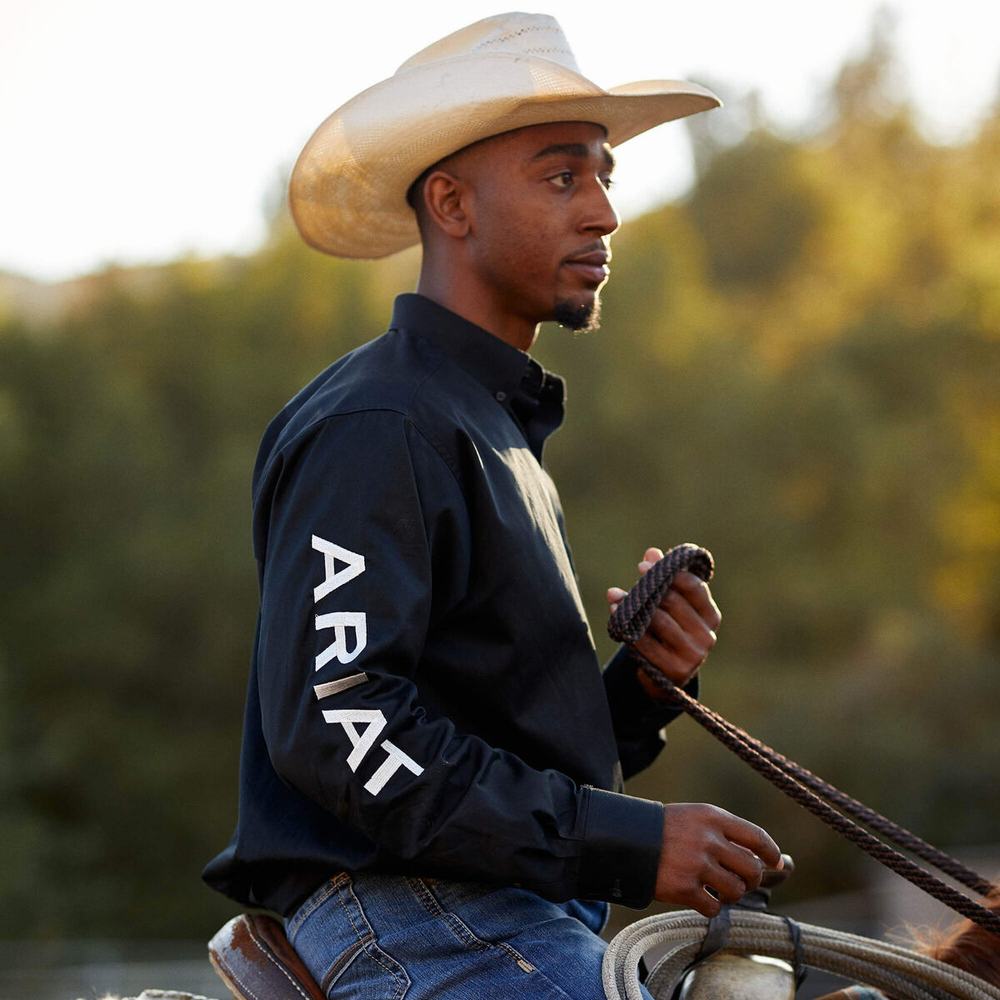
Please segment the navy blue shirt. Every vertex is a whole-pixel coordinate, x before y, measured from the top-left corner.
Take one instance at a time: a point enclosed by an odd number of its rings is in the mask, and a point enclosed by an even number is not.
[[[229,846],[206,867],[205,881],[237,901],[290,915],[321,881],[339,870],[373,870],[525,886],[550,899],[589,898],[645,907],[652,898],[662,838],[663,805],[623,794],[623,778],[647,766],[664,746],[659,731],[678,712],[646,696],[623,650],[602,673],[577,587],[557,492],[542,464],[543,441],[562,422],[564,385],[527,355],[420,294],[397,297],[390,331],[339,359],[297,394],[269,425],[262,441],[253,478],[253,534],[260,586],[260,608],[246,707],[237,827]]]

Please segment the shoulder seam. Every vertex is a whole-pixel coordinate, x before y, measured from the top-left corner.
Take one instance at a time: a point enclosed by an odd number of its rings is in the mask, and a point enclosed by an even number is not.
[[[412,427],[419,437],[434,451],[449,470],[457,485],[462,488],[457,469],[443,448],[426,432],[417,424],[407,412],[395,407],[379,406],[377,407],[365,407],[324,414],[318,417],[302,429],[300,437],[304,439],[317,432],[322,425],[337,418],[369,413],[391,413],[399,416],[405,425]]]
[[[369,412],[392,412],[398,414],[411,423],[413,423],[408,410],[397,406],[366,405],[353,408],[320,414],[311,422],[302,429],[301,434],[305,436],[314,431],[318,426],[331,418]],[[446,358],[439,351],[439,356],[434,359],[434,363],[413,388],[407,400],[407,405],[412,406],[414,399],[428,381],[437,374]]]
[[[438,456],[450,471],[457,486],[461,489],[461,484],[457,470],[454,466],[448,455],[438,446],[437,442],[426,433],[408,416],[404,416],[405,421],[415,432]]]

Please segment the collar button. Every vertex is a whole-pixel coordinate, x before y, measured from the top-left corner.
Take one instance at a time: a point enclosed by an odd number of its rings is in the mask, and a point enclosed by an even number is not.
[[[506,392],[502,391],[498,391],[494,394],[497,401],[502,403],[506,400],[507,396]]]

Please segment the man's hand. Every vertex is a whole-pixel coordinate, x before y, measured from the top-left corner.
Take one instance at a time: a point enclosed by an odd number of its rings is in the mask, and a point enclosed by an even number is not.
[[[653,616],[645,635],[634,644],[637,651],[679,686],[686,684],[695,674],[717,641],[716,631],[721,623],[721,614],[706,583],[690,572],[680,571]],[[640,575],[644,575],[664,554],[660,548],[648,548],[638,566]],[[616,586],[607,590],[607,599],[612,613],[627,592]],[[643,672],[638,672],[639,681],[652,697],[666,697]]]
[[[676,803],[665,805],[662,849],[658,868],[655,898],[660,901],[691,908],[709,918],[718,913],[723,902],[736,903],[746,892],[758,888],[765,868],[780,868],[782,864],[779,847],[763,829],[720,808],[707,804]]]

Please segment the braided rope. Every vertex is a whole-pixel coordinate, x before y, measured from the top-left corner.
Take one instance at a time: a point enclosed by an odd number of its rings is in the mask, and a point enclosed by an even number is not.
[[[855,799],[733,724],[706,706],[699,705],[716,721],[725,727],[732,736],[747,743],[764,757],[842,811],[856,818],[893,843],[916,855],[980,895],[986,896],[995,889],[991,882],[956,859],[880,813]]]
[[[684,692],[632,649],[644,672],[684,710],[725,745],[794,800],[879,861],[955,911],[1000,936],[1000,917],[944,882],[874,836],[824,800],[829,799],[845,812],[858,818],[890,840],[904,847],[984,896],[994,888],[989,881],[895,823],[832,786],[740,729]],[[708,582],[714,570],[714,562],[709,552],[687,542],[670,550],[661,560],[654,564],[619,604],[609,621],[608,630],[613,639],[631,644],[640,639],[677,573],[685,568]]]
[[[691,571],[707,582],[712,577],[714,570],[714,560],[707,550],[691,543],[683,543],[672,548],[642,576],[619,604],[609,623],[608,632],[615,641],[631,644],[639,640],[645,632],[658,605],[678,572],[683,569]]]

